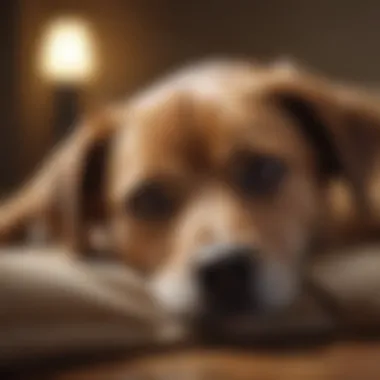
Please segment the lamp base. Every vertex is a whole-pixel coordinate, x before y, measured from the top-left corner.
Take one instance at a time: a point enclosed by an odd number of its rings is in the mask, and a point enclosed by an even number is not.
[[[54,116],[53,125],[54,127],[53,132],[54,143],[60,140],[69,133],[78,116],[80,109],[80,92],[78,87],[73,85],[60,85],[54,88],[53,99],[54,104],[53,107],[53,118]]]

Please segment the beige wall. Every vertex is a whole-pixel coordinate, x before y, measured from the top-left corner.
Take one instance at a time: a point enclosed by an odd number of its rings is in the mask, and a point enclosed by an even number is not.
[[[364,2],[341,0],[329,1],[283,0],[239,0],[231,1],[211,0],[205,1],[165,0],[21,0],[21,9],[19,35],[20,47],[17,59],[19,67],[18,86],[19,117],[22,130],[20,143],[22,147],[21,173],[26,174],[50,147],[51,88],[36,75],[36,55],[39,45],[42,31],[47,22],[56,15],[71,12],[83,14],[93,25],[100,62],[99,75],[87,90],[87,102],[93,103],[102,98],[133,90],[162,72],[184,62],[208,56],[233,55],[245,55],[255,57],[295,56],[301,61],[334,75],[345,78],[367,82],[380,82],[380,54],[378,40],[380,33],[380,2],[375,0]]]

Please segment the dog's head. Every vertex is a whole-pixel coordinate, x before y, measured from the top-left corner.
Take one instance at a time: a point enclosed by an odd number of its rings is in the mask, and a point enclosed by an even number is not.
[[[106,227],[111,251],[146,276],[155,294],[169,310],[176,313],[229,315],[272,310],[290,304],[299,291],[302,260],[316,238],[320,237],[328,224],[326,213],[329,208],[325,191],[333,178],[343,177],[351,184],[356,202],[365,208],[365,183],[374,161],[373,143],[379,132],[375,129],[379,116],[369,102],[322,78],[277,66],[265,67],[233,62],[190,68],[160,83],[134,98],[113,115],[112,126],[87,135],[77,152],[63,187],[69,199],[62,211],[66,216],[70,239],[78,248],[90,224],[96,219]]]

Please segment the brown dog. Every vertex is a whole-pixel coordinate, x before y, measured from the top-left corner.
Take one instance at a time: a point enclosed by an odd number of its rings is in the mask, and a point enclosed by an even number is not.
[[[275,309],[290,304],[299,290],[302,259],[306,253],[318,248],[349,242],[377,231],[376,182],[377,147],[380,135],[380,106],[368,95],[351,90],[315,75],[279,66],[261,66],[243,62],[216,62],[189,68],[165,80],[125,103],[110,108],[89,120],[85,120],[47,162],[36,177],[0,209],[0,237],[5,240],[36,217],[44,217],[52,231],[76,252],[85,252],[94,247],[90,232],[99,225],[106,233],[109,251],[146,275],[155,294],[172,312],[182,314],[234,315]]]

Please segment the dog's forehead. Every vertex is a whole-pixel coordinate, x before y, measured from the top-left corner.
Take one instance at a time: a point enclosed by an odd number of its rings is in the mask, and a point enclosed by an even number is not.
[[[147,135],[151,141],[157,138],[166,139],[170,141],[181,134],[184,138],[188,138],[188,133],[203,132],[209,128],[216,128],[225,129],[228,125],[228,120],[232,120],[236,130],[239,119],[244,119],[248,115],[253,116],[259,112],[254,112],[255,100],[259,100],[267,81],[277,70],[258,67],[251,64],[238,62],[222,63],[207,64],[188,68],[162,80],[154,85],[149,87],[130,100],[128,106],[128,116],[124,122],[126,125],[125,132],[129,139],[132,146],[133,137],[146,141]],[[212,113],[217,113],[220,117],[214,117],[214,123],[210,123]],[[162,129],[170,131],[170,133],[162,133]]]
[[[267,109],[262,102],[261,93],[272,74],[270,69],[265,70],[249,65],[226,65],[214,66],[210,65],[202,68],[186,70],[146,90],[130,101],[124,127],[116,140],[115,159],[116,165],[123,162],[125,181],[134,182],[136,178],[144,174],[165,171],[182,172],[184,161],[191,145],[195,148],[196,155],[201,156],[203,148],[204,157],[212,155],[216,159],[235,146],[252,142],[260,150],[276,151],[280,154],[289,155],[298,149],[296,136],[294,130],[285,128],[278,123],[278,117]],[[118,172],[118,183],[123,183]]]
[[[247,62],[235,61],[223,61],[219,62],[208,62],[187,67],[161,79],[161,80],[143,90],[132,99],[130,104],[132,108],[140,109],[144,109],[180,92],[190,94],[194,97],[207,99],[208,98],[217,98],[226,94],[232,94],[247,91],[251,91],[255,83],[259,84],[267,77],[269,72],[278,71],[268,67],[264,68]]]

